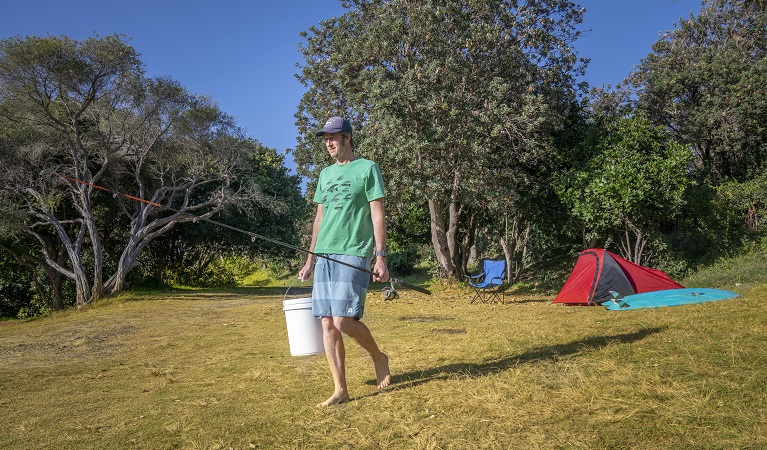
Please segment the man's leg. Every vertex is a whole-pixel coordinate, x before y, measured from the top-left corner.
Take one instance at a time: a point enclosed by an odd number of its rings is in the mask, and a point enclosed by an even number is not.
[[[387,355],[380,351],[368,327],[362,322],[351,317],[333,317],[334,328],[349,336],[353,339],[364,349],[368,352],[373,360],[375,368],[377,380],[377,386],[378,390],[386,388],[390,384],[391,380],[390,372]],[[326,353],[327,351],[327,342],[326,344]]]
[[[317,409],[348,401],[349,399],[345,373],[345,350],[342,333],[335,325],[333,317],[322,317],[323,337],[325,352],[334,381],[334,393],[325,401],[317,405]]]

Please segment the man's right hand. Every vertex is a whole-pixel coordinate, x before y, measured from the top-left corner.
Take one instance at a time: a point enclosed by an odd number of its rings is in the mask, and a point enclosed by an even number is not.
[[[313,269],[314,263],[312,258],[309,258],[302,269],[299,272],[299,280],[303,282],[308,281],[311,277]]]

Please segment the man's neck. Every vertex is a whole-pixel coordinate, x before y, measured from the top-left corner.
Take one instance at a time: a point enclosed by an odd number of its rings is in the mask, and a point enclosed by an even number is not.
[[[351,151],[350,151],[342,157],[336,160],[337,164],[342,165],[347,164],[359,158]]]

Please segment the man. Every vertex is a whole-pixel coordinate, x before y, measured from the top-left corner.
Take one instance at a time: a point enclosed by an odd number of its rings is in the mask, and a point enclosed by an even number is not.
[[[375,258],[373,280],[385,282],[390,278],[386,262],[386,238],[383,179],[376,163],[354,155],[352,129],[348,121],[340,117],[330,117],[316,136],[324,136],[327,150],[336,163],[322,170],[314,197],[317,209],[312,231],[310,250],[356,267],[370,268],[371,257]],[[314,259],[310,253],[298,276],[302,282],[308,280],[314,269],[313,313],[322,320],[324,346],[335,386],[334,393],[317,407],[322,408],[349,401],[345,370],[345,348],[342,334],[348,335],[371,355],[373,359],[379,391],[386,388],[391,382],[388,358],[378,347],[369,329],[361,322],[370,274],[323,258]]]

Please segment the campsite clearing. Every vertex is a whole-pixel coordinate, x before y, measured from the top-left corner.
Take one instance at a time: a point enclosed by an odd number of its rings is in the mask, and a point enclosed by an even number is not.
[[[324,356],[290,357],[280,296],[253,289],[222,291],[179,291],[126,295],[84,310],[66,312],[30,322],[4,322],[0,328],[0,406],[0,448],[239,448],[408,448],[767,448],[767,375],[765,371],[767,285],[760,284],[732,301],[616,313],[600,308],[554,306],[550,297],[519,296],[514,304],[469,303],[471,291],[437,290],[429,297],[402,290],[398,301],[384,301],[372,295],[365,319],[392,360],[393,385],[386,393],[376,393],[371,360],[352,344],[348,346],[348,372],[352,401],[321,412],[313,408],[333,387]]]

